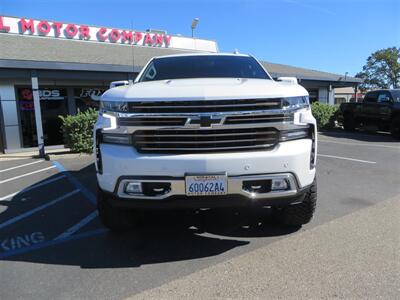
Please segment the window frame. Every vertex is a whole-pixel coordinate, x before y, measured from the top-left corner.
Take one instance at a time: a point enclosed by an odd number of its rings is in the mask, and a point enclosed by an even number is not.
[[[368,92],[364,97],[363,102],[368,103],[377,103],[378,96],[379,92],[377,91],[371,91],[373,92]],[[375,94],[374,99],[374,101],[369,101],[367,100],[370,95],[373,96],[371,95]]]

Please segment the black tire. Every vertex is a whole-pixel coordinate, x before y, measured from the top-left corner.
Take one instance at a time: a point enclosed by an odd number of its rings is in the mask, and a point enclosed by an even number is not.
[[[315,210],[317,199],[317,183],[315,179],[309,190],[306,195],[302,203],[290,205],[282,209],[281,214],[281,222],[286,225],[293,226],[300,226],[310,222],[313,216]]]
[[[97,198],[97,206],[99,214],[100,219],[104,226],[105,226],[111,230],[117,232],[126,231],[133,228],[135,224],[134,214],[131,210],[115,207],[110,204],[108,200],[108,196],[98,187]]]
[[[352,115],[348,113],[344,115],[343,126],[344,130],[349,131],[354,131],[356,128],[356,123]]]
[[[392,121],[391,123],[390,130],[392,137],[396,139],[400,139],[400,116],[396,116]]]

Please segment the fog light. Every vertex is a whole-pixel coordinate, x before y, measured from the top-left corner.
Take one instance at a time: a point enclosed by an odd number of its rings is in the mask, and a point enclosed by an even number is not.
[[[139,182],[130,182],[125,185],[125,193],[130,194],[142,194],[142,184]]]
[[[289,186],[288,187],[288,183],[286,179],[272,179],[271,189],[272,191],[281,190],[287,190]]]

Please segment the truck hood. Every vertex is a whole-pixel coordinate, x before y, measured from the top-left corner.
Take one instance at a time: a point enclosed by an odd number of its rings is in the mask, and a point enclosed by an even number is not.
[[[298,96],[304,96],[308,95],[307,91],[301,86],[297,84],[282,82],[277,82],[272,80],[258,79],[224,78],[201,78],[199,79],[178,79],[158,81],[140,82],[132,85],[116,87],[108,90],[103,95],[101,100],[106,101],[120,101],[173,100],[207,100],[230,99],[257,98],[272,98]]]

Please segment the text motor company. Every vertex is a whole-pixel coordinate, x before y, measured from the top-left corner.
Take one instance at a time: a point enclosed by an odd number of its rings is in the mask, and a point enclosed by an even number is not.
[[[0,32],[7,33],[34,35],[39,36],[58,38],[75,39],[85,41],[90,41],[133,44],[144,46],[168,47],[171,42],[171,36],[163,33],[155,33],[115,29],[111,29],[103,27],[95,27],[70,23],[66,24],[59,22],[54,22],[43,20],[38,20],[21,18],[7,17],[0,16]]]

